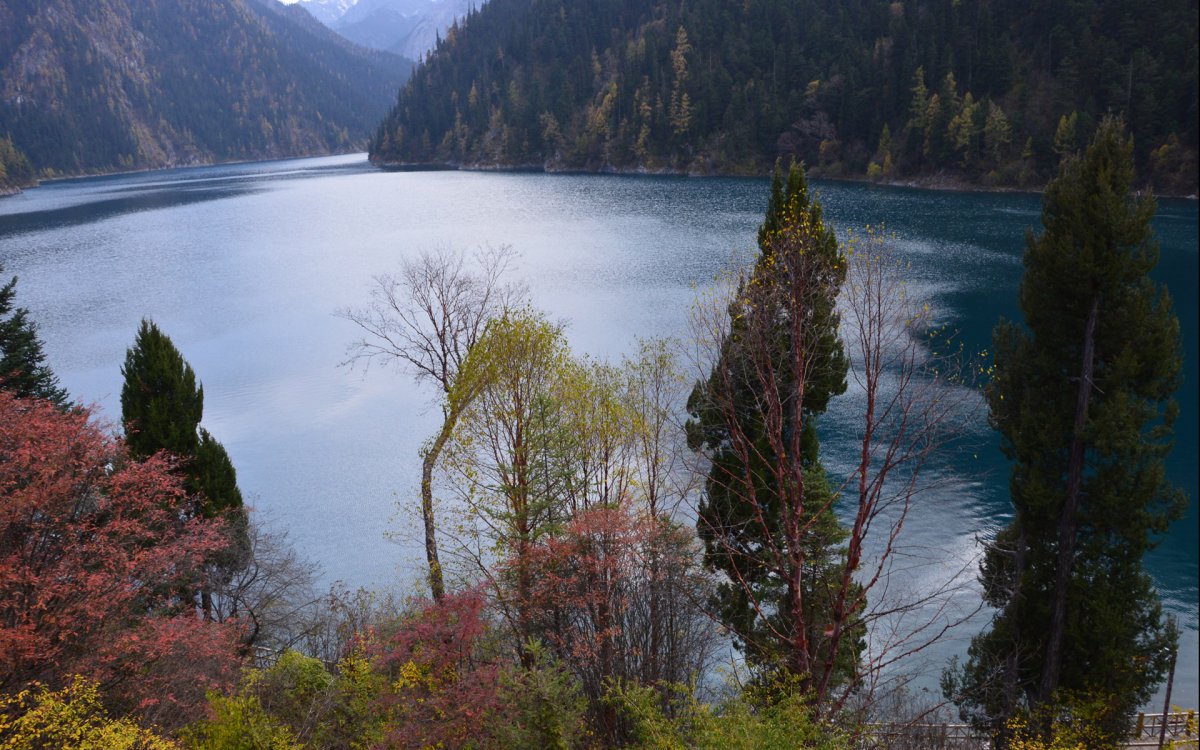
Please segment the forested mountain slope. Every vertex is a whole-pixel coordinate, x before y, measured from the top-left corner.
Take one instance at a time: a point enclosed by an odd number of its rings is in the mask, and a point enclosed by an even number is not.
[[[8,135],[42,176],[323,153],[361,147],[411,70],[411,63],[395,56],[364,50],[336,36],[298,8],[284,8],[269,0],[0,0],[0,136]]]
[[[817,175],[960,181],[1001,185],[1038,185],[1051,173],[1061,153],[1086,142],[1102,114],[1124,112],[1136,139],[1138,164],[1159,190],[1196,191],[1197,100],[1197,4],[1192,0],[1132,4],[1118,0],[909,0],[689,0],[492,0],[447,34],[428,63],[417,71],[372,140],[372,159],[380,165],[438,164],[566,169],[759,173],[781,155],[802,158]]]

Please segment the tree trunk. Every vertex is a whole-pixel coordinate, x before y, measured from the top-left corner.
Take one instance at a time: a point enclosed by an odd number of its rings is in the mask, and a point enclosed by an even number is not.
[[[868,474],[871,467],[871,449],[875,431],[875,407],[879,373],[871,370],[873,363],[869,357],[863,367],[867,371],[866,406],[858,469],[858,499],[856,516],[847,548],[847,556],[837,597],[834,603],[832,625],[828,649],[816,692],[822,698],[826,695],[835,666],[846,621],[851,612],[847,612],[847,599],[853,586],[853,576],[860,564],[864,538],[873,513],[871,493],[868,481]]]
[[[435,601],[441,601],[445,592],[443,572],[440,566],[436,537],[436,528],[433,505],[432,488],[432,474],[441,452],[452,434],[458,416],[457,411],[446,411],[441,429],[423,456],[421,487],[421,507],[424,529],[426,558],[429,568],[429,581],[431,593]]]
[[[793,490],[796,496],[792,499],[793,505],[785,522],[788,548],[790,617],[791,621],[791,656],[793,673],[808,682],[812,680],[810,647],[807,630],[809,625],[804,609],[804,567],[805,557],[801,538],[802,516],[804,509],[804,485],[802,473],[798,472],[798,486]]]
[[[1171,659],[1165,694],[1163,711],[1158,742],[1158,750],[1162,750],[1166,746],[1166,737],[1171,701],[1178,649],[1176,644],[1172,649]],[[1174,747],[1173,743],[1170,747]]]
[[[1069,450],[1066,495],[1057,528],[1058,549],[1054,589],[1051,604],[1051,615],[1039,691],[1039,702],[1047,703],[1058,686],[1061,674],[1068,590],[1078,524],[1077,516],[1083,473],[1085,453],[1083,433],[1086,426],[1091,394],[1095,355],[1095,332],[1100,301],[1098,295],[1093,301],[1086,323],[1083,346],[1083,352],[1072,438]]]
[[[662,638],[662,627],[659,600],[659,593],[661,584],[658,560],[658,549],[653,549],[649,566],[649,621],[650,628],[649,637],[649,652],[645,665],[644,680],[646,684],[655,685],[661,678],[659,661]],[[656,515],[653,523],[658,524]]]
[[[1005,715],[1014,715],[1018,709],[1018,691],[1021,685],[1019,660],[1022,641],[1021,622],[1019,618],[1013,618],[1013,626],[1012,647],[1006,657],[1003,681],[1005,701]],[[1027,549],[1027,539],[1023,522],[1019,516],[1016,521],[1018,531],[1015,545],[1013,587],[1009,595],[1009,602],[1017,600],[1021,597],[1021,583],[1026,569]]]

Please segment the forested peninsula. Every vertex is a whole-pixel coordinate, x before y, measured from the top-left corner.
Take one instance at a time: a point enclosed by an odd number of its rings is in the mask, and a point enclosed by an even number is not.
[[[1087,142],[1105,112],[1122,113],[1134,134],[1136,163],[1144,182],[1158,193],[1192,195],[1197,186],[1197,8],[1182,0],[1134,5],[1113,0],[1084,0],[1078,3],[980,0],[918,0],[909,2],[802,0],[696,0],[686,3],[597,0],[590,2],[491,0],[450,31],[402,91],[396,105],[376,131],[370,147],[371,161],[385,167],[529,168],[550,170],[714,174],[765,174],[777,158],[804,160],[812,176],[937,185],[1040,188],[1052,175],[1061,157]]]
[[[0,196],[10,195],[33,183],[33,171],[27,157],[14,146],[10,138],[0,138]]]
[[[370,133],[411,71],[412,63],[397,56],[357,47],[322,26],[301,9],[282,6],[274,0],[103,0],[81,3],[64,0],[0,0],[0,140],[0,190],[28,184],[30,178],[13,179],[13,164],[28,162],[35,177],[47,177],[344,152],[363,148]]]

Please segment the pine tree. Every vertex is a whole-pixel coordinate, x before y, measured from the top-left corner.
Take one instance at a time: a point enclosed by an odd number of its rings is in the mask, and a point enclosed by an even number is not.
[[[131,453],[138,458],[145,458],[163,450],[182,458],[194,455],[198,446],[197,428],[203,412],[203,389],[196,385],[195,373],[166,335],[151,321],[143,320],[132,347],[127,350],[125,362],[121,370],[124,381],[121,396],[122,420],[126,428],[125,441]]]
[[[1155,539],[1182,510],[1186,498],[1165,479],[1164,460],[1171,447],[1171,428],[1177,409],[1170,397],[1179,384],[1181,363],[1179,329],[1167,292],[1148,279],[1159,253],[1149,225],[1156,209],[1152,197],[1130,197],[1133,179],[1132,144],[1118,119],[1105,119],[1084,156],[1068,156],[1044,195],[1043,234],[1028,237],[1020,300],[1025,326],[1002,320],[994,334],[996,375],[986,390],[992,422],[1013,465],[1010,486],[1015,515],[986,553],[981,577],[988,602],[1001,609],[991,628],[974,639],[966,666],[950,678],[948,688],[961,692],[963,713],[980,723],[998,724],[1022,708],[1047,706],[1086,693],[1099,694],[1111,709],[1105,729],[1115,737],[1127,729],[1129,717],[1163,677],[1172,636],[1142,561]]]
[[[243,501],[236,482],[236,473],[224,447],[199,425],[203,412],[203,387],[197,384],[194,372],[170,339],[151,321],[143,320],[132,347],[128,349],[122,372],[124,383],[121,394],[122,420],[126,428],[126,444],[134,458],[144,458],[165,450],[181,460],[187,489],[201,499],[194,512],[209,518],[228,513],[237,522],[243,513]]]
[[[46,399],[61,407],[66,406],[69,394],[59,385],[57,378],[45,363],[45,357],[35,323],[29,319],[28,309],[13,307],[17,277],[13,278],[0,289],[0,387],[15,393],[18,397]]]
[[[710,377],[696,386],[689,400],[688,444],[712,463],[696,523],[705,547],[705,565],[727,577],[713,604],[750,664],[762,675],[786,672],[806,681],[831,650],[837,656],[838,682],[853,676],[860,648],[840,648],[829,640],[830,602],[845,555],[839,544],[847,537],[832,511],[832,491],[820,460],[815,418],[827,408],[830,398],[845,391],[848,364],[839,335],[835,299],[845,275],[845,261],[832,231],[823,223],[820,205],[810,200],[802,168],[792,165],[785,184],[777,166],[769,206],[757,240],[762,254],[729,306],[730,322]]]

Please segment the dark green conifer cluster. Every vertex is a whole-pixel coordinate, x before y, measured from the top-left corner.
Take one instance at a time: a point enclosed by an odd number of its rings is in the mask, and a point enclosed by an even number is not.
[[[685,3],[592,0],[588,2],[492,0],[450,32],[401,93],[397,105],[375,133],[370,152],[377,163],[520,167],[578,170],[662,170],[707,173],[764,173],[778,156],[806,161],[814,175],[954,179],[991,184],[1041,184],[1057,167],[1060,127],[1071,144],[1084,143],[1105,111],[1124,112],[1137,138],[1137,159],[1159,190],[1195,191],[1197,130],[1197,17],[1194,3],[1176,0],[1136,7],[1118,0],[1087,0],[1081,3],[944,0],[825,2],[821,0],[695,0]]]

